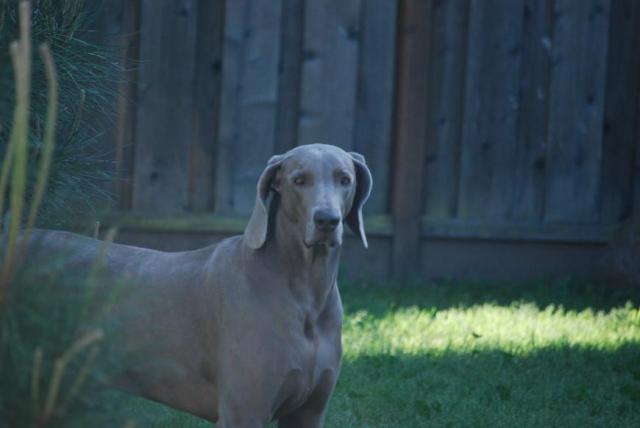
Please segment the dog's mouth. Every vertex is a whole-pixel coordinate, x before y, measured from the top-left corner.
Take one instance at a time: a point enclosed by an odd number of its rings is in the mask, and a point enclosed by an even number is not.
[[[330,248],[334,248],[340,246],[341,242],[334,236],[318,236],[320,237],[315,237],[311,240],[303,239],[303,244],[308,248],[312,248],[321,246],[325,246]]]
[[[333,229],[323,230],[315,225],[311,222],[308,222],[304,233],[302,236],[305,247],[310,248],[323,246],[329,248],[333,248],[341,246],[342,242],[342,223]]]

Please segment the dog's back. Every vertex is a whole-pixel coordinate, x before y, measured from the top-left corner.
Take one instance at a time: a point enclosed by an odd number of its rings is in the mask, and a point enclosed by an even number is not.
[[[206,346],[215,339],[212,320],[216,316],[214,308],[216,284],[205,284],[206,268],[216,249],[216,245],[193,251],[172,253],[106,242],[73,233],[61,231],[33,230],[28,247],[25,262],[38,264],[44,275],[55,274],[63,286],[67,279],[76,276],[81,278],[97,274],[97,280],[92,282],[104,288],[96,296],[109,295],[111,287],[117,295],[110,315],[121,325],[121,344],[125,360],[123,373],[112,380],[114,386],[213,420],[216,408],[211,406],[211,397],[216,394],[214,386],[203,378],[203,373],[212,373],[214,360]],[[128,356],[133,356],[135,361],[129,361]]]

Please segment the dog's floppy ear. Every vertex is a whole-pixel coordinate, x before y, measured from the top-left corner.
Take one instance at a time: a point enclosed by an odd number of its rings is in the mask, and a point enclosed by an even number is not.
[[[362,209],[371,192],[372,186],[372,177],[364,158],[361,154],[353,152],[349,153],[353,161],[356,173],[356,190],[353,203],[350,211],[345,218],[345,222],[354,233],[359,236],[364,247],[367,248],[368,244],[365,232],[363,220]]]
[[[268,203],[272,182],[280,165],[285,157],[281,155],[277,155],[270,158],[265,169],[258,180],[255,204],[252,214],[244,232],[244,241],[251,249],[258,249],[264,245],[267,237],[269,220],[268,215],[269,210]]]

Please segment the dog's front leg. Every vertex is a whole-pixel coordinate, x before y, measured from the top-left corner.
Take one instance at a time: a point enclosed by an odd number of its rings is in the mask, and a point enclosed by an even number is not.
[[[254,387],[250,388],[248,384],[243,385],[241,381],[233,386],[235,387],[228,388],[225,394],[221,396],[218,405],[218,412],[219,418],[217,427],[226,428],[265,428],[271,420],[269,402],[263,398],[267,395],[259,388],[259,382],[255,382]]]
[[[334,388],[337,378],[337,373],[331,370],[324,372],[320,382],[305,403],[300,407],[291,413],[280,419],[278,423],[278,428],[322,428],[324,425],[324,421],[329,400]]]
[[[217,426],[221,428],[265,428],[267,425],[252,420],[246,419],[241,420],[236,420],[232,421],[228,420],[221,420]]]
[[[221,428],[265,428],[268,423],[251,414],[250,409],[244,409],[239,406],[225,406],[226,408],[221,411],[220,417],[217,426]]]
[[[320,428],[324,426],[325,413],[325,409],[321,409],[310,407],[305,405],[285,417],[280,419],[278,423],[278,428]]]

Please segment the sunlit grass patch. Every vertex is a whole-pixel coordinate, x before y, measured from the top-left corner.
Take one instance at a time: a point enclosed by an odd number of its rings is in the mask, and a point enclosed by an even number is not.
[[[557,346],[579,346],[613,350],[625,344],[640,342],[640,311],[630,302],[621,307],[608,310],[595,310],[591,308],[580,310],[568,310],[560,306],[550,305],[542,308],[531,302],[516,302],[504,307],[496,303],[485,303],[470,307],[456,307],[440,310],[434,308],[413,306],[398,308],[376,317],[363,308],[347,316],[344,327],[345,356],[355,358],[365,355],[388,354],[403,354],[414,355],[439,353],[445,351],[464,352],[498,350],[524,355],[542,347]]]

